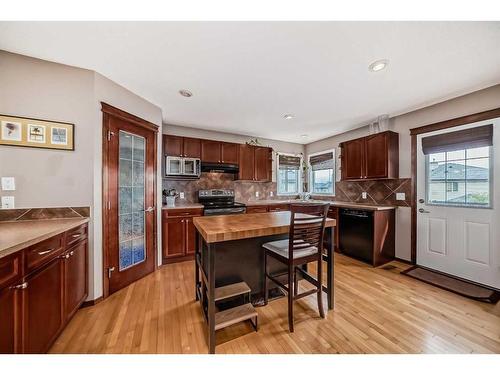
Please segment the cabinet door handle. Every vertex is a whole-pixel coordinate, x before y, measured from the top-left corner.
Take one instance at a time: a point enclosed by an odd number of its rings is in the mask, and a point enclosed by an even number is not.
[[[38,255],[44,255],[49,253],[53,251],[54,249],[55,248],[51,248],[45,251],[42,251],[38,252]]]
[[[15,289],[19,290],[26,289],[28,286],[28,282],[23,282],[25,283],[20,284],[10,287],[10,289]]]

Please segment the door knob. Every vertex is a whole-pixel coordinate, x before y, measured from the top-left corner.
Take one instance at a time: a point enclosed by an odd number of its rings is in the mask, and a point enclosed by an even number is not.
[[[421,213],[430,213],[430,211],[428,211],[422,208],[420,208],[419,211]]]

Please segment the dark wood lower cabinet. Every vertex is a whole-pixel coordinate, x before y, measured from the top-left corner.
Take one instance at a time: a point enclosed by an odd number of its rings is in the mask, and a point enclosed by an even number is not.
[[[79,228],[78,241],[74,229],[54,237],[54,242],[59,244],[63,247],[51,250],[49,256],[47,250],[43,250],[50,239],[20,251],[11,256],[0,259],[0,353],[44,353],[48,350],[67,323],[88,296],[88,265],[87,261],[88,245],[86,224]],[[40,256],[40,260],[31,261],[36,255]],[[40,265],[35,267],[35,263]]]
[[[164,264],[182,261],[193,258],[196,247],[196,230],[193,221],[194,217],[203,215],[203,209],[188,209],[184,210],[164,209],[162,217],[162,251]]]
[[[66,255],[63,257],[64,267],[64,313],[66,320],[69,320],[74,314],[85,300],[88,294],[87,255],[87,239],[67,251]]]
[[[20,311],[21,305],[20,301],[21,291],[10,287],[0,290],[0,354],[11,353],[19,353],[19,345],[20,341],[18,337],[18,333],[20,330],[20,320],[21,316]]]
[[[49,349],[62,327],[64,319],[63,302],[63,268],[62,261],[57,258],[26,279],[27,287],[23,291],[23,307],[22,311],[23,319],[23,353],[44,353]]]

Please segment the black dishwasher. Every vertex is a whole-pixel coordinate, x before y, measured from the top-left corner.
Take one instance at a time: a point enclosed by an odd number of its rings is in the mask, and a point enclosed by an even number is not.
[[[339,211],[339,248],[342,253],[352,257],[373,264],[373,212],[353,209],[341,208]]]

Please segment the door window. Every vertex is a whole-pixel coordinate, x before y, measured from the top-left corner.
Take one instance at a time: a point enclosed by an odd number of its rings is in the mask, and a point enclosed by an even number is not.
[[[426,155],[426,161],[427,177],[426,181],[427,193],[427,203],[440,205],[474,207],[483,207],[487,208],[491,207],[491,173],[492,169],[491,146],[482,147],[434,153],[430,153]]]
[[[145,138],[122,131],[119,131],[119,138],[119,220],[119,267],[120,271],[126,269],[144,261],[146,257],[145,252],[145,218],[144,214],[145,192]]]

